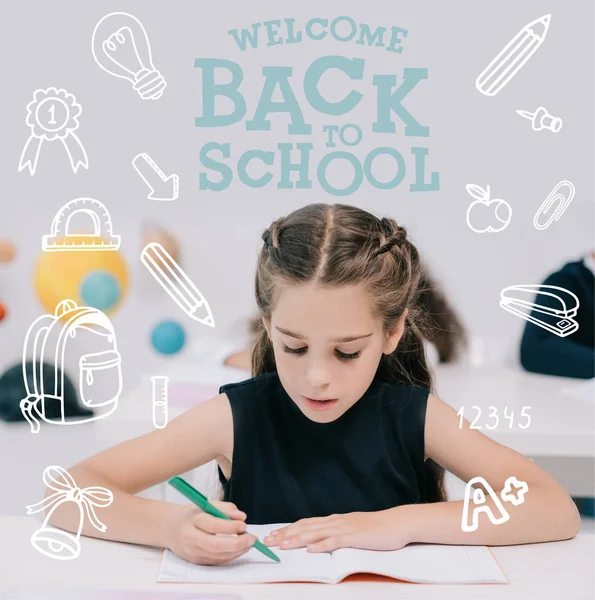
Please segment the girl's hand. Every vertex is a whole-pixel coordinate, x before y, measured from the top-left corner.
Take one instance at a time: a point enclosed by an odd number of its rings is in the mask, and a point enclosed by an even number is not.
[[[372,550],[395,550],[404,547],[408,542],[405,526],[398,517],[399,512],[392,509],[382,511],[370,512],[355,512],[344,514],[334,514],[327,517],[306,518],[273,532],[262,541],[268,546],[278,546],[282,549],[291,549],[307,546],[307,550],[311,552],[329,552],[341,547],[348,547]]]
[[[228,535],[243,533],[246,529],[246,513],[239,511],[233,503],[212,500],[211,503],[232,519],[228,520],[212,516],[193,506],[172,506],[171,517],[166,525],[165,542],[164,546],[170,549],[183,559],[196,564],[209,565],[219,564],[235,559],[250,550],[256,540],[255,536],[247,533],[243,535]]]

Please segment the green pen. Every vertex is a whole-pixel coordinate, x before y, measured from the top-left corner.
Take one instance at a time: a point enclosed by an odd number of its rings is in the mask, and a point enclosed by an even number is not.
[[[231,518],[219,510],[209,502],[207,498],[182,478],[177,476],[170,479],[168,483],[203,510],[213,516],[231,521]],[[280,562],[280,558],[265,545],[257,539],[253,547],[276,562]]]

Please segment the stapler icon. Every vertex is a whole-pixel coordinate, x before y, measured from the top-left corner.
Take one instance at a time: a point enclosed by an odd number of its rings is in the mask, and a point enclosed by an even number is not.
[[[575,294],[561,287],[549,285],[529,285],[515,285],[504,288],[500,295],[500,307],[560,337],[565,337],[578,330],[579,325],[573,318],[577,313],[579,305],[579,299]]]

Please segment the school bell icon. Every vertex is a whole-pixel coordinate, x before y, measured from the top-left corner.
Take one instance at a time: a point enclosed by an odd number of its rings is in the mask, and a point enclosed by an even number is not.
[[[58,466],[49,466],[44,470],[43,479],[45,485],[56,492],[40,502],[26,507],[27,514],[35,514],[50,509],[41,527],[34,532],[30,540],[34,548],[49,558],[60,560],[71,560],[78,557],[81,551],[80,538],[85,516],[98,531],[104,531],[108,528],[96,516],[94,507],[107,507],[113,502],[113,495],[111,491],[103,487],[93,486],[81,489],[66,470]],[[75,502],[79,508],[79,522],[76,534],[53,527],[49,524],[53,513],[63,502]]]
[[[47,525],[47,518],[42,527],[34,532],[31,538],[32,545],[40,552],[46,556],[62,560],[68,560],[76,558],[80,555],[80,534],[74,535],[69,532],[57,529]]]

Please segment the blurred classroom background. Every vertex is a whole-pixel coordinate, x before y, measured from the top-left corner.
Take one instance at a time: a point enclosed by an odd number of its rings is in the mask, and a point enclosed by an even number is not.
[[[169,84],[159,102],[142,102],[128,84],[110,77],[95,65],[89,49],[92,31],[106,9],[75,2],[63,2],[66,19],[49,4],[38,3],[34,20],[26,2],[7,5],[9,26],[0,46],[11,59],[5,67],[12,93],[4,95],[0,147],[4,192],[0,205],[0,239],[15,246],[0,265],[0,375],[12,369],[12,404],[21,401],[22,378],[19,373],[26,333],[37,318],[52,311],[58,299],[103,306],[112,324],[121,360],[122,386],[116,409],[109,417],[70,426],[42,422],[36,435],[25,420],[0,421],[0,457],[4,480],[20,482],[0,498],[0,514],[23,516],[25,505],[41,500],[43,468],[51,464],[67,466],[114,443],[153,430],[152,376],[168,376],[170,417],[217,392],[219,385],[250,376],[246,370],[224,364],[225,359],[250,343],[249,321],[257,314],[253,294],[254,270],[262,233],[274,219],[310,202],[345,202],[397,220],[409,233],[433,276],[465,327],[469,347],[454,363],[435,364],[437,393],[468,418],[477,418],[483,432],[535,459],[560,480],[574,497],[594,497],[594,405],[588,381],[524,372],[518,358],[525,321],[499,307],[500,293],[508,285],[539,284],[551,273],[591,252],[594,246],[593,89],[577,79],[574,69],[559,68],[552,86],[552,65],[586,64],[585,72],[592,73],[593,57],[584,47],[591,38],[592,7],[569,3],[557,12],[548,40],[520,75],[499,96],[487,98],[473,87],[476,78],[511,29],[545,12],[541,2],[493,4],[462,2],[456,20],[449,4],[434,3],[431,20],[416,2],[399,8],[398,23],[410,29],[402,57],[378,48],[349,45],[349,52],[366,56],[365,78],[360,83],[336,77],[322,83],[322,91],[339,100],[356,87],[364,96],[354,113],[334,120],[311,108],[301,84],[305,70],[318,57],[348,51],[332,39],[240,53],[230,40],[228,30],[271,17],[271,10],[242,4],[232,11],[214,10],[206,22],[198,5],[162,8],[130,1],[151,37],[152,50]],[[209,130],[193,127],[201,106],[200,80],[194,57],[223,56],[242,64],[249,117],[253,114],[262,89],[262,64],[292,65],[295,94],[312,128],[311,189],[278,189],[280,151],[275,144],[290,141],[287,115],[272,114],[273,131],[247,131],[244,122]],[[322,191],[314,166],[329,151],[322,130],[329,123],[360,123],[364,141],[351,150],[361,160],[377,146],[392,146],[402,153],[408,166],[405,180],[394,190],[381,190],[364,181],[358,192],[339,198]],[[16,170],[28,134],[25,108],[36,88],[65,85],[84,108],[77,133],[88,151],[90,168],[72,174],[63,147],[44,144],[35,176]],[[109,210],[114,235],[121,236],[119,250],[77,253],[42,252],[42,241],[62,207],[79,198],[95,198]],[[209,141],[230,142],[234,170],[241,153],[257,147],[275,152],[274,181],[259,190],[235,182],[222,192],[199,190],[199,172],[219,177],[199,163],[200,148]],[[150,239],[167,239],[177,250],[180,264],[208,301],[216,321],[213,329],[187,318],[140,261],[141,249]],[[372,76],[397,72],[400,81],[405,67],[428,68],[429,77],[407,100],[408,110],[431,131],[427,138],[407,137],[401,120],[393,136],[371,131],[377,108]],[[468,226],[465,215],[473,200],[466,185],[490,186],[492,200],[505,200],[513,208],[510,224],[500,233],[477,233]],[[148,153],[167,174],[179,174],[179,198],[171,202],[155,202],[130,162],[140,153]],[[533,226],[534,214],[558,182],[571,180],[577,193],[562,217],[543,232]],[[561,132],[533,131],[529,122],[516,114],[517,109],[533,110],[542,104],[565,121]],[[436,172],[441,182],[438,191],[412,192],[409,185],[416,179],[412,146],[427,147],[425,182]],[[391,24],[384,3],[363,3],[350,7],[350,15],[357,23]],[[80,397],[81,356],[94,351],[77,338],[62,365]],[[335,187],[344,189],[354,174],[344,165],[328,170]],[[394,160],[378,161],[373,174],[382,182],[394,178]],[[298,23],[312,17],[312,5],[292,7]],[[88,232],[90,222],[78,214],[72,226]],[[497,407],[499,426],[489,430],[491,407]],[[519,428],[522,411],[532,416],[529,428]],[[344,4],[334,2],[334,13],[340,15]],[[162,498],[167,492],[162,488],[149,492]],[[452,498],[461,491],[452,481]]]
[[[262,230],[281,213],[255,209],[251,219],[217,228],[203,224],[192,226],[179,205],[168,211],[168,219],[145,218],[134,227],[122,217],[122,206],[114,205],[113,234],[123,234],[121,249],[96,252],[42,252],[39,231],[49,234],[52,217],[48,206],[28,232],[14,232],[2,242],[4,260],[0,265],[0,300],[2,307],[0,326],[0,404],[12,403],[16,422],[0,422],[0,441],[6,474],[23,481],[18,493],[0,498],[0,513],[21,515],[25,503],[42,491],[41,471],[49,464],[68,465],[113,444],[150,431],[154,426],[154,393],[153,376],[166,377],[169,418],[216,394],[220,384],[249,378],[250,322],[257,316],[252,289],[255,263]],[[435,373],[437,393],[458,410],[464,407],[465,419],[477,418],[485,433],[530,456],[561,480],[575,498],[593,497],[593,382],[524,372],[519,359],[520,340],[527,322],[499,308],[500,289],[514,283],[540,283],[563,263],[589,255],[589,234],[581,216],[591,209],[579,201],[559,225],[568,254],[563,256],[558,245],[555,252],[540,254],[531,249],[540,246],[536,231],[528,232],[524,255],[516,262],[495,252],[494,237],[487,239],[462,228],[444,246],[443,233],[431,235],[411,215],[398,219],[411,231],[431,274],[465,329],[466,348],[442,363],[435,348],[427,346]],[[70,426],[41,422],[40,432],[34,435],[16,408],[23,395],[22,354],[26,332],[38,316],[49,313],[59,299],[72,299],[80,306],[94,306],[110,317],[121,359],[122,387],[110,416]],[[212,329],[189,318],[151,275],[140,260],[140,252],[148,242],[160,242],[196,284],[209,302],[216,324]],[[98,349],[80,336],[69,345],[61,367],[73,386],[63,390],[66,402],[82,405],[81,382],[86,374],[79,363],[82,355],[92,354]],[[213,496],[219,492],[213,463],[186,475]],[[89,216],[80,212],[72,218],[72,231],[89,233]],[[450,498],[461,498],[464,484],[450,476],[448,480]],[[164,486],[157,486],[145,495],[178,501]],[[499,414],[499,426],[490,432],[488,416],[495,405]],[[101,377],[96,380],[96,394],[113,394],[113,381],[103,390]],[[530,414],[531,427],[520,429],[521,413]],[[470,254],[466,248],[480,239],[479,250]],[[28,361],[36,354],[31,347],[25,353]],[[379,205],[377,214],[392,214]]]

